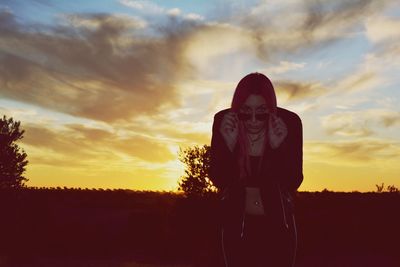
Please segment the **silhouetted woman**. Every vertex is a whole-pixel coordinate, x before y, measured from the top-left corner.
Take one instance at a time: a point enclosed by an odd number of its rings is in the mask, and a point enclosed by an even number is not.
[[[221,240],[224,263],[226,267],[247,266],[255,267],[260,266],[294,266],[297,241],[297,235],[293,212],[293,195],[303,181],[302,166],[302,124],[299,116],[288,110],[278,107],[273,85],[267,77],[260,73],[251,73],[243,78],[238,84],[235,91],[230,109],[224,109],[215,114],[213,124],[211,146],[210,178],[221,193]]]

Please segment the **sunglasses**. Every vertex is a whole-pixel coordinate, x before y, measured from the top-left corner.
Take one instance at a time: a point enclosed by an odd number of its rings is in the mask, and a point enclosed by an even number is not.
[[[242,113],[240,112],[236,115],[238,115],[239,120],[245,121],[247,120],[251,120],[252,116],[252,113]],[[256,113],[255,116],[256,119],[260,121],[266,121],[269,117],[269,113]]]

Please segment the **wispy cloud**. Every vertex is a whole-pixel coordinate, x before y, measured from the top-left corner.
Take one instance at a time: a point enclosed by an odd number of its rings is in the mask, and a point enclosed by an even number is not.
[[[184,19],[184,20],[201,21],[205,18],[199,14],[193,13],[185,13],[180,9],[176,7],[168,9],[161,6],[155,3],[150,1],[138,0],[120,0],[119,3],[124,6],[134,9],[138,11],[143,15],[163,16],[167,16]]]
[[[165,8],[162,7],[150,1],[140,0],[120,0],[119,3],[130,8],[136,9],[146,13],[149,13],[160,14],[165,12]]]
[[[260,72],[268,74],[280,74],[292,71],[303,69],[306,64],[304,63],[298,63],[286,61],[280,61],[278,65],[270,67],[260,71]]]
[[[281,96],[287,98],[287,100],[298,100],[321,95],[326,94],[327,90],[325,87],[318,83],[312,83],[300,82],[284,80],[279,80],[274,83],[276,88],[277,93]]]
[[[353,137],[362,137],[374,135],[376,131],[383,127],[388,128],[400,125],[400,112],[391,110],[375,109],[369,109],[371,110],[355,111],[351,111],[339,112],[328,115],[321,118],[322,126],[328,134],[335,135]]]
[[[136,32],[147,26],[146,22],[134,17],[106,14],[66,14],[63,24],[52,26],[36,25],[35,27],[18,23],[12,13],[3,11],[0,15],[2,41],[0,45],[1,54],[0,67],[3,73],[0,78],[1,89],[0,94],[11,99],[28,102],[76,116],[111,122],[120,119],[129,119],[139,114],[153,114],[161,111],[164,106],[177,107],[180,101],[177,83],[184,78],[194,74],[195,67],[206,65],[210,68],[221,55],[243,51],[264,59],[272,53],[278,53],[322,44],[326,41],[339,38],[357,24],[357,18],[376,12],[384,5],[370,1],[358,1],[351,3],[340,1],[334,5],[323,5],[319,1],[307,2],[306,8],[301,9],[292,24],[285,28],[270,26],[261,11],[264,7],[262,3],[253,10],[235,13],[235,17],[227,17],[219,22],[193,24],[182,21],[159,27],[161,35],[157,37],[146,37]],[[290,99],[318,92],[313,86],[282,81],[281,86]],[[123,5],[154,13],[167,12],[182,15],[178,9],[167,10],[148,1],[120,1]],[[273,70],[279,72],[303,66],[283,63],[281,68]],[[207,50],[200,51],[201,40],[207,40]],[[365,75],[348,83],[358,84],[365,79]],[[221,40],[229,40],[228,45],[221,46]],[[292,11],[288,6],[281,14]],[[224,19],[231,26],[224,26]],[[275,14],[270,14],[272,20]]]
[[[293,52],[299,50],[307,50],[324,46],[352,35],[357,31],[365,17],[378,13],[385,7],[388,1],[362,1],[364,0],[353,1],[341,0],[334,3],[326,1],[305,1],[287,1],[282,4],[273,4],[269,1],[262,1],[251,9],[233,10],[229,13],[225,15],[224,21],[238,25],[249,30],[252,34],[253,40],[258,48],[258,55],[264,59],[268,59],[278,52]],[[286,20],[281,20],[283,16]]]
[[[385,16],[381,15],[377,15],[367,18],[365,23],[366,29],[366,35],[371,42],[376,43],[380,43],[395,42],[400,40],[400,32],[396,30],[400,28],[400,21],[398,18]]]
[[[323,162],[335,165],[363,165],[367,162],[374,162],[377,164],[380,162],[392,163],[398,161],[400,157],[400,145],[397,141],[391,140],[386,140],[374,138],[367,138],[365,139],[335,141],[307,141],[304,148],[309,162]]]
[[[65,155],[64,160],[69,161],[75,159],[78,161],[84,158],[92,160],[104,160],[103,155],[110,154],[110,161],[113,157],[121,160],[122,155],[136,159],[154,163],[163,163],[173,159],[177,156],[169,150],[168,145],[153,138],[133,133],[126,137],[117,134],[106,130],[92,128],[76,124],[66,125],[66,129],[55,131],[51,129],[47,129],[40,125],[26,124],[24,128],[26,132],[23,143],[36,148],[41,148],[50,151],[59,155]]]
[[[186,37],[184,33],[166,32],[159,38],[147,38],[136,36],[134,32],[140,25],[137,21],[106,14],[94,14],[80,15],[78,20],[97,27],[76,27],[75,23],[67,26],[57,25],[53,27],[41,25],[33,27],[17,23],[12,13],[2,12],[0,16],[0,32],[2,39],[0,46],[0,67],[2,75],[0,77],[0,94],[5,97],[34,104],[76,116],[111,122],[120,119],[128,119],[141,114],[150,114],[159,112],[162,106],[179,106],[179,96],[174,82],[190,73],[190,65],[182,55],[182,51]],[[131,37],[130,43],[120,41]],[[73,21],[78,21],[75,14]]]

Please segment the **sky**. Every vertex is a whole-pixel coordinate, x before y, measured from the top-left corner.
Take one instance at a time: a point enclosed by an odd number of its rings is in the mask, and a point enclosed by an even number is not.
[[[400,1],[335,0],[229,1],[145,1],[123,0],[79,1],[32,0],[1,0],[0,5],[0,113],[20,122],[25,136],[19,143],[28,155],[27,185],[42,187],[120,188],[138,190],[168,191],[177,189],[179,179],[184,173],[184,166],[178,159],[178,150],[196,146],[210,145],[213,115],[222,109],[229,108],[236,85],[241,78],[252,72],[262,72],[270,78],[275,88],[279,106],[297,113],[303,122],[303,181],[299,191],[376,191],[376,184],[400,186],[400,91],[400,5]]]

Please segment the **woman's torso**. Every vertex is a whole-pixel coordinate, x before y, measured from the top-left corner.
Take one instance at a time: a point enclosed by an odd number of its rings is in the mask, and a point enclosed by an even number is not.
[[[261,155],[249,155],[250,161],[250,168],[251,168],[250,172],[250,176],[248,177],[246,185],[252,187],[260,187],[260,178],[261,180],[260,173],[260,167]]]
[[[278,186],[273,182],[271,170],[268,166],[268,158],[270,157],[270,153],[268,153],[268,145],[264,141],[264,137],[252,146],[249,146],[250,150],[248,154],[250,162],[250,173],[246,180],[245,185],[248,187],[257,187],[261,189],[264,207],[269,215],[273,215],[276,219],[280,214],[281,210],[281,206]]]

